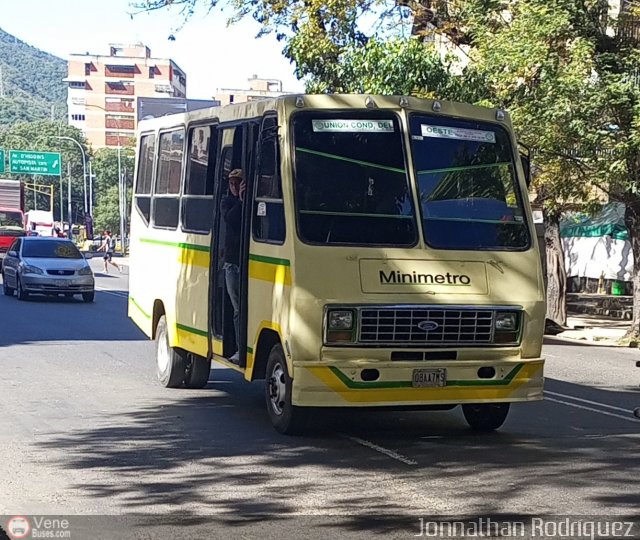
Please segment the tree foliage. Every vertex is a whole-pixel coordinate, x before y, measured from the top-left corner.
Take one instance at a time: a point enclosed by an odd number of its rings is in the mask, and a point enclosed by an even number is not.
[[[54,189],[53,206],[54,218],[58,221],[60,214],[60,195],[62,194],[62,206],[65,222],[67,218],[68,186],[69,171],[71,176],[72,204],[72,217],[74,222],[79,222],[83,219],[85,186],[83,175],[83,157],[79,147],[73,142],[58,137],[68,137],[76,141],[81,145],[88,157],[88,149],[82,132],[76,128],[65,124],[41,120],[36,122],[16,124],[7,129],[0,130],[0,148],[3,148],[8,156],[10,150],[24,150],[61,153],[61,162],[62,184],[59,176],[32,175],[13,175],[6,172],[5,177],[20,180],[28,187],[25,191],[25,209],[50,209],[49,198],[44,195],[37,195],[34,203],[34,190],[29,188],[35,183],[47,186],[52,185]]]

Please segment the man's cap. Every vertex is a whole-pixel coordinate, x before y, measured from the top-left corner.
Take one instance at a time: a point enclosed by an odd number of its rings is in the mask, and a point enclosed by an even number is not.
[[[234,178],[234,177],[243,179],[243,173],[242,169],[238,169],[240,168],[232,170],[229,174],[229,178]]]

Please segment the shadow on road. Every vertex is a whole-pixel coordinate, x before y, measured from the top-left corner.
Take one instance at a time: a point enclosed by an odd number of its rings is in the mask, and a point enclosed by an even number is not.
[[[81,296],[68,297],[60,296],[31,296],[25,301],[18,301],[16,297],[0,296],[0,347],[26,343],[49,341],[127,341],[148,339],[127,316],[127,291],[115,290],[107,291],[97,290],[94,303],[83,303]]]
[[[415,506],[427,508],[431,497],[445,489],[455,491],[456,501],[485,515],[503,513],[533,492],[569,490],[578,501],[615,507],[618,513],[634,513],[640,505],[636,472],[640,451],[639,426],[613,418],[604,425],[601,417],[547,402],[516,405],[508,422],[500,432],[480,436],[469,431],[457,411],[435,413],[343,410],[317,412],[309,436],[281,437],[270,426],[264,406],[261,383],[246,384],[233,371],[215,369],[206,391],[166,390],[166,400],[98,421],[94,428],[50,436],[37,446],[50,457],[56,455],[55,466],[82,472],[94,479],[73,487],[89,499],[115,499],[127,513],[146,512],[162,514],[167,507],[180,512],[179,520],[166,514],[157,523],[197,524],[214,520],[198,516],[204,509],[217,523],[235,524],[253,516],[287,517],[300,510],[300,498],[315,497],[322,501],[321,513],[340,517],[341,526],[359,531],[364,518],[349,513],[382,517],[378,529],[396,525],[393,515],[407,525],[407,513],[413,513],[412,527],[416,523],[415,510],[388,494],[384,486],[392,477],[394,486],[410,486]],[[418,463],[413,467],[353,442],[358,437],[409,456]],[[563,383],[562,390],[579,396],[586,388]]]

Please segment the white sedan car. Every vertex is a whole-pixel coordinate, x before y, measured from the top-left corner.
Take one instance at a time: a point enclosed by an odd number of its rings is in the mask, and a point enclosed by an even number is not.
[[[16,239],[10,247],[5,257],[2,272],[4,294],[10,296],[16,291],[19,300],[26,300],[31,294],[60,295],[70,296],[80,294],[85,302],[93,302],[95,293],[94,275],[86,259],[73,242],[67,239],[47,237],[25,237]]]

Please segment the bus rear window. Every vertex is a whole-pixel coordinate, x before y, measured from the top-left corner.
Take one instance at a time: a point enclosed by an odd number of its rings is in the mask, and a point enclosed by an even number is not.
[[[414,209],[410,194],[400,127],[397,117],[388,113],[352,111],[348,112],[308,113],[302,112],[295,115],[293,122],[293,141],[295,152],[295,195],[298,233],[302,241],[313,244],[340,245],[375,245],[412,246],[418,241]]]
[[[516,180],[511,141],[507,132],[499,126],[471,121],[414,114],[410,118],[412,148],[419,193],[425,242],[431,247],[442,249],[481,250],[523,250],[529,246],[529,236],[521,197]]]

